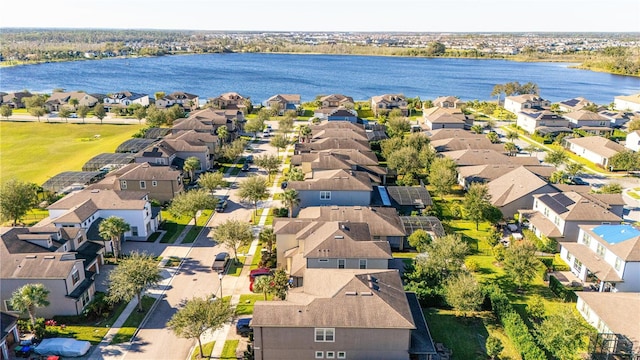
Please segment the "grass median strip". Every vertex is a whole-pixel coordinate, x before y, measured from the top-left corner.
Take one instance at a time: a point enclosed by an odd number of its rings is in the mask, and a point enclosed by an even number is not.
[[[220,359],[237,359],[236,355],[236,351],[239,343],[239,340],[228,340],[226,341],[225,341],[224,345]]]
[[[118,331],[116,335],[112,338],[111,344],[118,344],[129,341],[140,325],[154,302],[155,298],[148,296],[143,296],[142,301],[142,305],[145,310],[144,312],[138,312],[136,307],[131,313],[123,325]]]
[[[210,342],[203,344],[202,343],[202,348],[203,354],[205,359],[210,358],[212,352],[215,345],[215,341],[211,342]],[[197,344],[191,355],[191,359],[194,360],[200,359],[200,354]]]

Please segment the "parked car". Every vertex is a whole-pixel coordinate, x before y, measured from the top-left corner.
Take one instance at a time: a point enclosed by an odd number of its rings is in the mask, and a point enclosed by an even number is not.
[[[220,273],[224,271],[229,261],[230,257],[228,253],[226,252],[222,252],[217,254],[212,265],[211,269]]]
[[[228,196],[226,196],[216,195],[215,198],[217,199],[217,203],[215,209],[216,212],[224,212],[225,209],[227,205],[227,202]]]
[[[250,155],[246,156],[245,164],[246,163],[253,163],[254,161],[253,155]]]
[[[574,177],[572,180],[572,183],[576,185],[589,185],[589,183],[578,177]]]
[[[236,324],[236,334],[241,335],[239,336],[247,337],[254,332],[250,325],[252,318],[239,318]]]
[[[245,172],[249,171],[250,166],[249,164],[245,162],[242,167],[241,170],[241,171]]]

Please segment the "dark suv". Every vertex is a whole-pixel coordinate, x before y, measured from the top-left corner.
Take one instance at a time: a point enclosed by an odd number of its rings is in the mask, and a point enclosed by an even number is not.
[[[253,318],[242,318],[237,320],[236,327],[236,334],[237,334],[241,336],[246,337],[251,336],[249,335],[253,333],[253,329],[250,327],[250,323],[252,319]]]

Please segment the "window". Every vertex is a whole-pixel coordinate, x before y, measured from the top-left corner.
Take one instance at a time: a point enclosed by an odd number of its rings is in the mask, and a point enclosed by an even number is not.
[[[75,285],[79,280],[79,273],[77,269],[75,268],[74,268],[71,276],[72,278],[72,284]]]
[[[152,181],[152,187],[157,187],[158,183],[157,181]]]
[[[598,243],[597,248],[597,254],[602,257],[604,257],[606,252],[606,250],[604,246],[602,244]]]
[[[335,329],[333,328],[315,328],[315,342],[335,342],[334,337]]]
[[[560,222],[560,218],[556,215],[554,217],[554,224],[557,226],[559,226]]]
[[[543,210],[543,215],[544,213],[545,217],[548,217],[549,215],[549,210],[546,206]]]
[[[318,359],[322,359],[324,358],[324,354],[323,351],[316,351],[315,354],[315,358]]]
[[[365,259],[360,259],[359,262],[359,269],[367,269],[367,260]]]
[[[373,236],[373,240],[379,240],[382,238],[379,236]]]
[[[591,236],[589,234],[585,233],[583,235],[582,242],[587,246],[589,246],[591,241]]]
[[[321,259],[318,259],[318,262],[328,262],[329,260],[325,258]]]
[[[146,181],[140,181],[140,188],[142,189],[146,189]]]
[[[573,257],[572,258],[572,254],[568,253],[567,254],[567,261],[570,262],[571,262]]]
[[[337,354],[337,358],[340,359],[346,359],[346,352],[342,351],[338,351]]]
[[[582,268],[582,263],[576,258],[575,257],[573,263],[573,267],[576,271],[580,272]]]
[[[615,262],[614,266],[615,270],[619,271],[621,269],[622,265],[622,260],[618,257],[617,256]]]
[[[331,200],[331,192],[329,191],[320,191],[320,200]]]
[[[326,358],[329,359],[334,359],[335,357],[335,352],[333,351],[327,351],[326,354]]]
[[[132,237],[133,236],[138,236],[138,227],[136,226],[131,226]]]
[[[127,190],[127,184],[126,180],[121,180],[121,189],[125,190],[126,188]]]
[[[344,259],[338,259],[338,269],[344,269],[346,265],[346,260]]]

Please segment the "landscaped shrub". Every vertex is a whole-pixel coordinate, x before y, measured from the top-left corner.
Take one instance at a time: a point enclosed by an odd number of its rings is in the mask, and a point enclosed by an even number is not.
[[[485,292],[491,301],[492,310],[502,324],[506,334],[511,340],[516,348],[522,356],[524,360],[543,360],[548,358],[542,349],[538,347],[535,339],[522,319],[512,306],[507,296],[496,286],[487,286]]]
[[[471,272],[475,272],[479,270],[479,265],[477,261],[473,259],[469,259],[465,260],[465,266],[467,270]]]
[[[565,301],[570,302],[577,302],[577,296],[574,291],[566,288],[554,275],[549,277],[549,286],[553,293]]]

